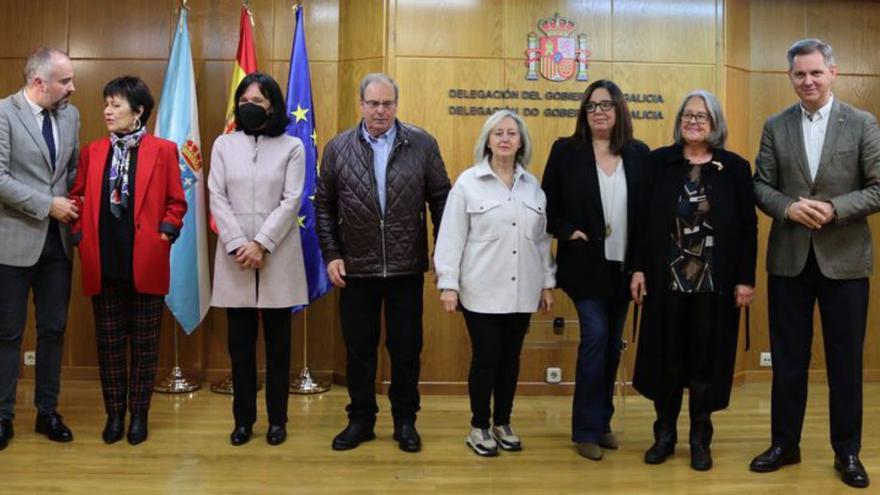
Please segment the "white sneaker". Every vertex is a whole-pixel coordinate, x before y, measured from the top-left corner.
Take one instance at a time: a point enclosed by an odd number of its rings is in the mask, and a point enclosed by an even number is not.
[[[508,451],[517,451],[522,450],[522,444],[520,439],[513,431],[510,425],[497,425],[492,427],[492,433],[501,448]]]
[[[488,429],[472,428],[466,440],[466,444],[478,455],[483,456],[494,456],[498,455],[498,446],[495,440],[490,433]]]

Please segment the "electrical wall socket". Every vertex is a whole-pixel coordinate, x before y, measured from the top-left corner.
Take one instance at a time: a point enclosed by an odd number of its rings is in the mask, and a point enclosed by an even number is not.
[[[561,368],[557,367],[547,367],[546,370],[545,379],[547,383],[556,384],[562,382],[562,372]]]
[[[36,362],[36,355],[35,351],[26,351],[24,354],[24,364],[27,366],[35,366]]]
[[[762,352],[760,355],[760,366],[763,367],[771,367],[772,365],[771,353],[769,352]]]

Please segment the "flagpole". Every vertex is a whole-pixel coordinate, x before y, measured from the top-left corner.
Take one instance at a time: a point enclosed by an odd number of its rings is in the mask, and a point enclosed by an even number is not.
[[[189,380],[183,373],[179,363],[179,342],[178,335],[179,325],[175,319],[173,334],[174,365],[167,376],[163,379],[155,384],[153,389],[157,392],[178,394],[176,393],[186,393],[193,392],[201,388],[201,384]]]
[[[308,309],[307,307],[302,310],[303,316],[303,367],[300,372],[297,379],[291,380],[289,392],[293,394],[311,395],[325,392],[329,390],[330,386],[329,382],[318,382],[313,379],[307,364],[308,324]]]

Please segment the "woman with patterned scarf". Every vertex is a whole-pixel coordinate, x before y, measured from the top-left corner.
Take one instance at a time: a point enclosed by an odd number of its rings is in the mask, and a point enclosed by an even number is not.
[[[147,439],[147,419],[157,363],[163,300],[169,289],[170,269],[169,264],[170,246],[179,234],[187,207],[181,182],[176,144],[147,133],[146,123],[155,104],[147,85],[138,77],[124,76],[110,81],[102,90],[105,103],[103,115],[110,135],[97,140],[82,149],[76,178],[70,194],[82,214],[71,229],[80,253],[84,293],[92,298],[102,391],[108,418],[102,437],[107,444],[122,440],[126,409],[132,414],[126,439],[133,446]],[[131,345],[131,362],[127,363],[127,347]]]

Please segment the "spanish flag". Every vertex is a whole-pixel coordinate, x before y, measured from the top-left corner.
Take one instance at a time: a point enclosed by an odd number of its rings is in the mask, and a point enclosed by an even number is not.
[[[237,102],[234,101],[235,93],[238,86],[245,76],[257,70],[256,57],[252,25],[253,22],[252,15],[246,5],[242,5],[241,9],[239,42],[236,54],[236,58],[231,79],[229,96],[226,115],[226,125],[223,133],[228,133],[233,132],[235,127],[234,120],[234,112]]]

